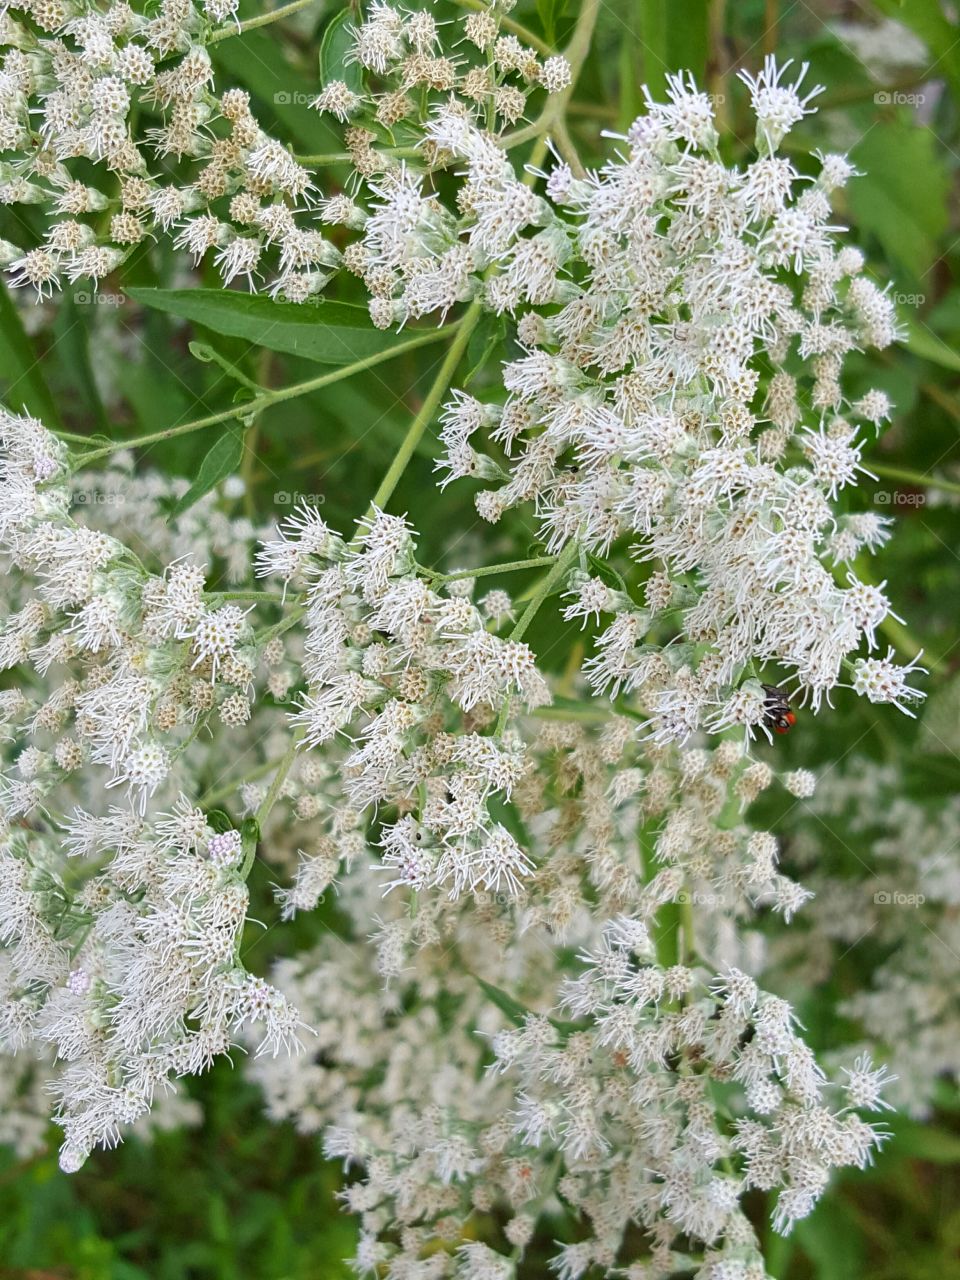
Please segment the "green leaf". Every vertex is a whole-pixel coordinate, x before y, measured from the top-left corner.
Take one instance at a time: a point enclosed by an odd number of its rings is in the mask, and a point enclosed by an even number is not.
[[[951,1165],[960,1164],[960,1136],[927,1124],[898,1120],[892,1139],[884,1148],[885,1157],[896,1156],[919,1159],[930,1163]]]
[[[556,27],[557,21],[562,15],[565,8],[565,0],[537,0],[537,12],[544,30],[544,37],[549,44],[554,44],[556,40]]]
[[[588,551],[587,560],[591,570],[597,577],[609,587],[628,595],[627,585],[619,572],[605,560]]]
[[[302,357],[322,364],[345,365],[389,349],[399,341],[395,334],[374,328],[365,307],[326,300],[315,305],[301,305],[275,301],[266,297],[227,290],[211,289],[168,290],[139,288],[129,290],[131,296],[144,305],[175,315],[224,335],[248,340],[252,345]]]
[[[463,387],[469,385],[476,375],[485,367],[498,344],[504,340],[506,333],[506,326],[504,317],[486,313],[481,318],[470,337],[467,349],[467,359],[469,363],[469,371],[463,380]]]
[[[903,344],[914,354],[952,371],[960,371],[960,355],[937,335],[925,326],[908,322],[907,335]]]
[[[187,491],[174,505],[170,513],[171,518],[177,517],[188,509],[222,480],[236,471],[243,455],[244,443],[244,431],[239,425],[231,425],[210,449],[202,461],[196,478]]]
[[[108,421],[95,379],[89,346],[92,327],[90,322],[91,308],[79,308],[74,295],[65,292],[54,326],[54,331],[58,356],[70,380],[70,400],[76,399],[78,409],[92,418],[98,431],[106,433]]]
[[[517,1026],[523,1025],[529,1013],[525,1007],[500,988],[474,975],[476,981],[490,1001],[497,1007]]]
[[[523,1025],[526,1019],[535,1015],[518,1001],[502,989],[472,974],[475,980],[491,1002],[495,1005],[517,1026]],[[548,1017],[547,1020],[560,1034],[567,1035],[582,1029],[582,1024]]]
[[[325,86],[334,80],[342,81],[357,94],[363,91],[361,67],[356,61],[346,62],[346,55],[353,50],[354,42],[349,28],[355,25],[354,16],[350,8],[346,7],[336,14],[327,25],[322,38],[319,51],[319,71],[321,84]]]
[[[947,199],[949,180],[942,154],[937,148],[935,135],[928,129],[912,126],[900,120],[892,120],[869,130],[850,156],[863,175],[852,182],[848,190],[849,205],[858,225],[875,236],[890,259],[899,264],[916,280],[920,280],[938,258],[940,238],[947,228]]]
[[[851,1277],[864,1275],[865,1254],[863,1236],[856,1218],[843,1201],[826,1196],[819,1204],[811,1216],[798,1222],[795,1228],[797,1239],[804,1251],[816,1265],[817,1280],[847,1280]]]
[[[18,312],[9,295],[5,284],[0,284],[0,376],[9,384],[4,391],[4,399],[13,411],[24,410],[41,419],[49,427],[60,425],[60,416],[41,372],[40,363],[25,332]]]
[[[227,813],[221,809],[213,809],[206,812],[206,818],[208,823],[216,833],[221,834],[233,829],[233,822]]]

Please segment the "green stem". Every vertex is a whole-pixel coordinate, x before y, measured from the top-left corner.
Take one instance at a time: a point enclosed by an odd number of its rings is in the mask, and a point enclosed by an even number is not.
[[[545,577],[533,595],[526,609],[508,637],[509,641],[520,641],[526,632],[540,608],[577,557],[579,553],[576,543],[571,540],[556,559],[551,570]],[[494,731],[494,736],[499,739],[505,730],[511,706],[511,698],[508,693],[504,698]]]
[[[914,486],[935,489],[950,493],[960,494],[960,483],[946,480],[923,473],[903,468],[876,463],[872,458],[868,460],[869,469],[879,476],[901,480]]]
[[[272,639],[284,633],[295,625],[307,612],[307,606],[300,605],[293,609],[287,617],[256,635],[256,642],[262,647]]]
[[[476,299],[463,315],[456,327],[456,335],[425,398],[407,430],[405,437],[367,510],[367,518],[372,516],[375,508],[383,509],[391,497],[422,437],[433,418],[447,390],[458,365],[466,349],[470,336],[482,315],[482,303]]]
[[[78,460],[78,466],[85,466],[115,452],[128,448],[135,448],[184,435],[240,416],[247,417],[254,415],[275,404],[313,392],[413,350],[442,340],[460,329],[462,322],[428,331],[382,351],[305,382],[267,392],[253,400],[184,424],[136,438],[112,443],[81,455]]]
[[[278,605],[282,604],[281,598],[274,593],[255,590],[235,590],[237,591],[211,592],[205,592],[203,597],[205,601],[215,602],[219,603],[233,601],[270,602]]]
[[[311,155],[296,155],[295,159],[300,164],[314,168],[330,166],[341,163],[352,163],[353,158],[350,152],[336,152]],[[419,147],[411,146],[391,147],[377,148],[378,154],[387,155],[400,159],[421,157],[422,153]]]
[[[303,734],[298,733],[294,737],[287,751],[278,764],[276,772],[265,797],[256,811],[255,821],[261,833],[266,820],[273,808],[296,758]],[[255,841],[250,847],[243,862],[240,873],[244,880],[249,876],[256,854],[257,845]]]
[[[579,551],[577,544],[571,540],[554,562],[551,570],[545,577],[509,636],[510,641],[520,641],[542,605],[578,557]]]
[[[553,564],[556,560],[556,556],[542,556],[529,559],[503,563],[445,574],[422,568],[421,572],[437,581],[448,582],[503,573],[521,571]]]
[[[552,132],[560,152],[577,176],[584,176],[584,170],[567,131],[565,120],[566,110],[575,89],[578,77],[589,51],[600,6],[600,0],[584,0],[570,41],[564,52],[571,69],[571,83],[561,92],[549,98],[537,119],[532,124],[514,132],[504,139],[504,146],[509,149],[524,142]]]
[[[231,780],[217,787],[208,789],[197,801],[199,807],[207,809],[218,801],[230,795],[238,788],[246,784],[256,781],[277,769],[282,761],[276,759],[265,762],[245,775]]]
[[[214,32],[206,39],[205,44],[208,46],[257,28],[268,25],[292,15],[316,1],[314,0],[291,0],[291,2],[277,9],[246,20],[234,26],[226,26]]]

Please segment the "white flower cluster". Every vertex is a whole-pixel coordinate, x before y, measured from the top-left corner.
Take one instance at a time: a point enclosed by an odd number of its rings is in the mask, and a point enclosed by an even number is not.
[[[74,7],[29,0],[4,10],[0,23],[0,48],[4,48],[0,124],[3,150],[13,154],[0,167],[0,202],[44,206],[53,217],[43,244],[24,252],[5,244],[1,258],[12,267],[14,283],[32,285],[40,296],[52,293],[63,280],[100,279],[116,269],[133,248],[152,236],[174,232],[176,244],[198,258],[213,250],[225,282],[240,276],[252,281],[267,250],[276,245],[285,271],[294,262],[323,272],[339,262],[339,253],[317,233],[298,229],[293,211],[311,191],[311,176],[286,147],[262,131],[250,111],[249,96],[237,88],[215,96],[210,58],[203,43],[237,6],[229,0],[165,0],[148,16],[124,2],[75,13]],[[188,172],[165,181],[153,171],[159,160],[186,166]],[[86,178],[90,163],[112,176],[111,195]],[[138,136],[136,122],[145,109],[161,123]]]
[[[311,170],[256,123],[246,91],[234,88],[217,95],[207,43],[229,35],[237,0],[164,0],[156,7],[115,0],[96,8],[28,0],[0,12],[0,156],[0,204],[42,206],[51,218],[43,244],[26,250],[0,243],[0,265],[11,267],[14,284],[30,284],[42,298],[67,281],[98,280],[114,271],[136,246],[165,234],[196,261],[211,253],[226,285],[239,277],[253,289],[269,268],[273,291],[300,303],[320,290],[341,263],[341,251],[315,226],[318,191]],[[499,37],[501,12],[494,8],[464,18],[463,37],[474,58],[444,56],[438,49],[438,26],[429,12],[407,12],[376,2],[355,35],[354,60],[385,85],[375,99],[356,93],[341,80],[328,83],[312,104],[342,122],[357,120],[345,133],[352,166],[367,178],[399,167],[387,144],[398,130],[417,143],[424,134],[413,118],[424,102],[455,94],[502,128],[521,118],[534,88],[557,94],[569,84],[570,70],[560,54],[543,62],[514,36]],[[322,222],[361,226],[366,215],[347,197],[339,194],[319,205]],[[88,178],[91,165],[111,181]],[[141,117],[159,122],[144,130]]]
[[[931,1112],[939,1081],[960,1078],[960,1008],[956,995],[956,959],[960,946],[960,884],[955,853],[960,834],[960,804],[954,795],[912,797],[904,769],[896,763],[880,764],[857,754],[826,773],[815,795],[788,818],[791,856],[816,894],[796,933],[774,940],[771,960],[774,970],[808,986],[823,984],[849,966],[862,965],[863,954],[878,951],[883,957],[862,989],[840,1002],[840,1011],[862,1027],[864,1047],[880,1045],[896,1076],[885,1094],[896,1107],[921,1118]],[[838,842],[839,855],[826,861],[823,856],[824,837]],[[931,767],[929,757],[917,755],[920,768]],[[856,858],[843,857],[852,848]]]
[[[95,1145],[114,1146],[122,1130],[149,1111],[156,1091],[173,1087],[171,1078],[197,1074],[238,1041],[245,1024],[263,1021],[261,1048],[275,1053],[298,1046],[299,1015],[278,990],[245,970],[237,954],[247,906],[247,890],[239,873],[242,845],[240,831],[213,832],[202,813],[182,798],[170,813],[149,826],[128,810],[112,808],[100,818],[78,809],[67,822],[64,836],[11,828],[0,843],[2,935],[8,945],[3,955],[4,1039],[8,1047],[48,1046],[62,1065],[51,1083],[65,1136],[60,1165],[69,1172],[81,1166]],[[79,870],[64,867],[60,846],[77,859]]]
[[[603,823],[595,804],[612,789],[633,825],[672,820],[703,786],[704,752],[682,761],[671,783],[662,765],[649,772],[619,758],[609,729],[595,735],[571,724],[550,722],[535,752],[540,796],[528,795],[525,822],[542,815],[538,843],[552,852],[519,899],[481,892],[458,901],[419,896],[415,914],[394,898],[380,908],[375,957],[360,941],[377,906],[373,878],[356,862],[342,868],[337,903],[350,916],[353,945],[334,940],[295,961],[281,961],[272,975],[319,1033],[315,1054],[254,1064],[271,1115],[325,1133],[326,1152],[364,1170],[343,1196],[363,1225],[356,1268],[384,1262],[399,1274],[473,1276],[469,1224],[484,1214],[484,1265],[505,1268],[531,1242],[542,1214],[574,1211],[591,1229],[577,1245],[558,1245],[551,1262],[561,1276],[580,1277],[594,1264],[613,1271],[632,1223],[642,1222],[651,1243],[644,1275],[668,1277],[683,1257],[704,1276],[765,1277],[756,1239],[738,1201],[750,1187],[778,1191],[777,1226],[783,1230],[812,1209],[835,1165],[863,1165],[883,1135],[853,1109],[878,1109],[885,1073],[860,1060],[844,1086],[829,1084],[795,1027],[792,1009],[729,961],[716,968],[704,959],[711,946],[756,964],[758,939],[739,910],[709,927],[711,911],[697,911],[695,949],[685,951],[658,923],[648,895],[662,852],[646,846],[633,866],[611,865],[622,844],[608,828],[611,850],[596,849]],[[754,796],[772,778],[730,769],[730,755],[720,811]],[[715,838],[758,850],[765,836],[715,817]],[[783,780],[794,791],[808,791],[808,780],[790,775]],[[710,900],[700,890],[678,896],[682,902]],[[322,791],[334,802],[337,781],[330,777]]]
[[[574,72],[562,56],[539,58],[501,29],[508,3],[467,14],[455,57],[443,52],[434,15],[374,2],[351,34],[361,78],[326,83],[314,104],[344,124],[357,183],[317,207],[322,222],[357,233],[341,260],[367,287],[373,323],[385,328],[464,303],[459,353],[482,312],[511,316],[522,353],[503,365],[504,404],[456,391],[441,416],[445,478],[493,481],[475,500],[486,522],[530,503],[546,555],[449,573],[422,567],[409,523],[374,504],[349,541],[303,505],[249,556],[258,528],[229,514],[237,482],[171,519],[164,504],[187,489],[117,461],[106,477],[82,471],[37,420],[0,411],[0,552],[10,585],[0,637],[0,669],[18,674],[0,697],[6,771],[0,776],[0,1026],[7,1049],[32,1052],[58,1098],[67,1169],[143,1114],[175,1077],[200,1071],[241,1038],[277,1056],[253,1064],[271,1113],[324,1133],[328,1153],[364,1166],[343,1197],[363,1223],[355,1268],[400,1277],[508,1280],[539,1227],[561,1208],[585,1226],[552,1257],[560,1280],[578,1280],[593,1267],[630,1279],[765,1280],[764,1264],[740,1199],[751,1190],[776,1191],[778,1230],[811,1212],[835,1166],[864,1166],[883,1134],[857,1114],[878,1109],[886,1073],[860,1055],[841,1086],[827,1081],[784,998],[766,991],[767,942],[755,918],[769,909],[788,923],[812,895],[781,869],[779,840],[743,816],[778,773],[750,754],[750,737],[790,729],[794,689],[817,710],[844,678],[867,699],[910,710],[909,670],[877,650],[890,602],[848,566],[887,538],[888,520],[834,509],[863,468],[863,425],[879,428],[892,409],[878,388],[847,394],[846,356],[896,337],[891,303],[831,224],[830,198],[854,173],[843,156],[821,155],[819,177],[805,179],[777,149],[816,97],[771,60],[747,82],[757,119],[757,159],[739,169],[720,161],[712,103],[688,77],[674,76],[599,172],[583,173],[574,157],[520,175],[510,162],[511,134],[535,88],[564,95]],[[161,230],[196,258],[213,249],[225,281],[258,276],[270,251],[277,295],[309,301],[342,258],[310,223],[310,173],[253,122],[245,93],[213,94],[205,43],[232,3],[162,0],[145,15],[117,2],[94,10],[32,0],[1,16],[0,139],[16,157],[0,165],[0,200],[49,205],[62,216],[40,249],[5,254],[42,295],[61,280],[113,271],[130,247]],[[334,890],[345,929],[261,980],[245,971],[239,947],[260,836],[283,919],[312,911]],[[525,638],[540,609],[559,612],[571,632],[600,627],[592,657],[549,679]],[[519,609],[505,590],[477,590],[484,574],[539,570]],[[78,179],[94,165],[120,178],[115,198]],[[778,779],[796,799],[813,795],[813,775],[800,769]],[[36,1097],[26,1087],[19,1138],[36,1141]],[[169,182],[150,173],[145,149],[190,174]],[[295,1058],[300,1017],[317,1034],[316,1051]],[[136,139],[130,122],[146,105],[159,126]],[[789,690],[762,681],[761,666],[789,671]],[[130,502],[83,503],[103,483]]]
[[[297,1019],[277,991],[245,973],[236,954],[248,899],[241,875],[241,832],[216,830],[183,798],[167,817],[142,818],[154,792],[169,788],[201,726],[216,716],[223,727],[246,724],[255,655],[250,627],[238,605],[211,606],[204,598],[204,572],[181,560],[161,576],[147,574],[132,551],[108,534],[71,519],[70,501],[85,490],[70,476],[63,447],[35,419],[0,411],[0,544],[13,590],[0,635],[1,667],[33,671],[33,678],[4,692],[0,709],[14,769],[0,777],[0,937],[3,941],[3,1039],[8,1048],[48,1047],[64,1065],[53,1081],[66,1134],[63,1167],[78,1167],[94,1144],[116,1142],[119,1125],[132,1123],[150,1108],[154,1091],[172,1075],[195,1073],[228,1048],[248,1020],[263,1017],[273,1050],[291,1040]],[[129,792],[130,808],[108,807],[109,788],[122,784]],[[66,811],[78,795],[94,808]],[[166,494],[154,485],[154,502]]]
[[[489,138],[453,109],[440,112],[432,132],[466,161],[472,198],[465,240],[497,258],[485,301],[496,310],[525,308],[516,331],[526,352],[502,368],[507,402],[487,404],[461,392],[448,403],[443,419],[446,479],[503,477],[476,497],[477,512],[492,522],[517,505],[534,503],[545,547],[556,552],[570,543],[603,557],[632,538],[631,553],[646,569],[642,605],[595,576],[574,575],[567,618],[607,617],[587,669],[597,693],[631,693],[649,710],[655,740],[685,742],[696,730],[742,725],[750,733],[769,724],[763,690],[739,684],[754,662],[779,664],[815,709],[841,680],[850,655],[864,642],[872,649],[890,606],[885,594],[845,567],[861,550],[873,550],[887,538],[889,521],[871,514],[836,516],[832,500],[863,471],[861,423],[877,429],[892,407],[876,388],[850,400],[840,384],[844,359],[850,351],[887,346],[896,334],[892,301],[864,275],[860,251],[837,244],[828,199],[854,172],[843,156],[825,155],[816,181],[802,178],[775,145],[807,107],[770,60],[751,85],[761,154],[742,170],[721,164],[709,100],[676,77],[667,106],[655,104],[631,127],[621,156],[582,179],[560,164],[548,177],[548,203],[516,180]],[[856,692],[906,708],[917,694],[891,656],[860,659],[850,671]],[[526,307],[553,303],[547,315]]]
[[[349,546],[329,530],[314,509],[305,508],[290,518],[259,554],[260,572],[307,578],[303,674],[308,684],[295,719],[306,747],[320,747],[364,718],[356,748],[343,761],[343,789],[351,805],[361,812],[379,804],[395,805],[402,816],[381,828],[382,861],[390,886],[444,886],[454,896],[467,889],[515,892],[532,866],[510,831],[489,814],[492,795],[507,799],[527,768],[522,745],[514,733],[477,733],[508,709],[513,696],[529,710],[550,702],[550,692],[526,643],[497,636],[487,616],[462,593],[469,580],[451,585],[452,594],[440,595],[417,572],[414,541],[404,519],[375,510]],[[457,733],[446,729],[451,710],[471,731]]]
[[[109,786],[126,785],[143,811],[147,800],[167,778],[174,761],[200,720],[215,711],[224,723],[243,724],[251,712],[247,694],[256,661],[252,630],[238,604],[213,605],[204,598],[204,570],[181,559],[159,576],[147,574],[132,550],[108,534],[75,521],[68,511],[72,489],[61,444],[35,420],[0,410],[0,442],[7,456],[0,458],[0,549],[25,592],[17,610],[6,616],[0,636],[0,663],[4,669],[24,664],[44,678],[51,669],[79,667],[77,675],[60,683],[46,699],[18,690],[4,718],[30,735],[52,735],[53,748],[31,751],[29,768],[18,760],[19,780],[3,779],[0,808],[8,821],[33,812],[64,777],[89,764],[110,770]],[[63,732],[69,720],[74,733]]]

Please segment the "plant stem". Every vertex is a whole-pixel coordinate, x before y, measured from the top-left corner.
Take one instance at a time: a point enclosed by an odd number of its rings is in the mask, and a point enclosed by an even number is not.
[[[919,487],[936,489],[944,492],[960,494],[960,483],[946,480],[917,471],[878,463],[870,459],[869,464],[871,469],[879,476],[901,480],[906,483]]]
[[[255,590],[245,590],[204,592],[204,601],[218,602],[239,601],[270,602],[278,605],[282,604],[281,597],[271,592]]]
[[[244,34],[247,31],[271,24],[295,13],[315,2],[315,0],[293,0],[279,8],[246,20],[234,26],[226,26],[212,33],[205,41],[207,46],[218,43],[225,39]]]
[[[353,158],[350,152],[336,152],[311,155],[295,155],[297,163],[315,168],[320,167],[325,167],[341,163],[352,163]],[[413,145],[404,147],[378,148],[378,153],[389,155],[395,158],[414,158],[422,155],[421,150]]]
[[[258,780],[277,769],[282,761],[274,759],[263,763],[248,773],[224,783],[217,787],[212,787],[202,794],[197,802],[198,806],[205,809],[228,796],[239,787]]]
[[[256,812],[255,821],[261,833],[265,822],[278,798],[283,785],[294,763],[303,736],[299,733],[294,736],[287,751],[280,761],[267,793]],[[241,866],[240,875],[245,880],[249,875],[256,856],[257,843],[252,843]]]
[[[763,54],[770,54],[776,52],[778,36],[779,12],[778,0],[765,0],[763,40]]]
[[[135,448],[184,435],[237,417],[254,415],[275,404],[307,394],[342,380],[415,349],[440,341],[459,329],[462,322],[428,331],[382,351],[305,382],[267,392],[247,402],[193,421],[140,437],[112,443],[81,455],[77,465],[84,466],[125,448]]]
[[[264,645],[272,639],[293,627],[307,612],[307,606],[299,605],[293,609],[287,617],[256,635],[255,639],[260,646]]]
[[[579,550],[577,544],[572,539],[554,561],[552,569],[544,578],[520,619],[508,637],[512,641],[519,641],[526,632],[543,603],[552,592],[556,584],[561,580],[578,556]]]
[[[437,581],[446,582],[510,572],[521,571],[553,564],[556,556],[542,556],[529,559],[497,564],[445,574],[422,568],[422,572]]]
[[[539,116],[532,124],[509,135],[504,140],[504,145],[509,149],[524,142],[552,132],[562,155],[576,175],[583,177],[584,171],[568,133],[565,121],[566,110],[575,89],[578,76],[589,51],[601,0],[583,0],[571,39],[564,52],[571,69],[571,83],[561,92],[549,98]]]
[[[435,414],[465,351],[468,341],[482,314],[482,304],[475,299],[456,325],[456,335],[425,398],[411,423],[390,467],[372,499],[367,511],[367,518],[373,515],[375,508],[383,509],[391,497],[423,435]]]

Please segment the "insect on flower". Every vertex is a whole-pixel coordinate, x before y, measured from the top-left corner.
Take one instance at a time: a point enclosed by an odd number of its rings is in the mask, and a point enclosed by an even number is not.
[[[786,694],[782,688],[768,684],[762,684],[765,695],[764,723],[778,734],[787,734],[796,722],[796,716],[791,708]]]

